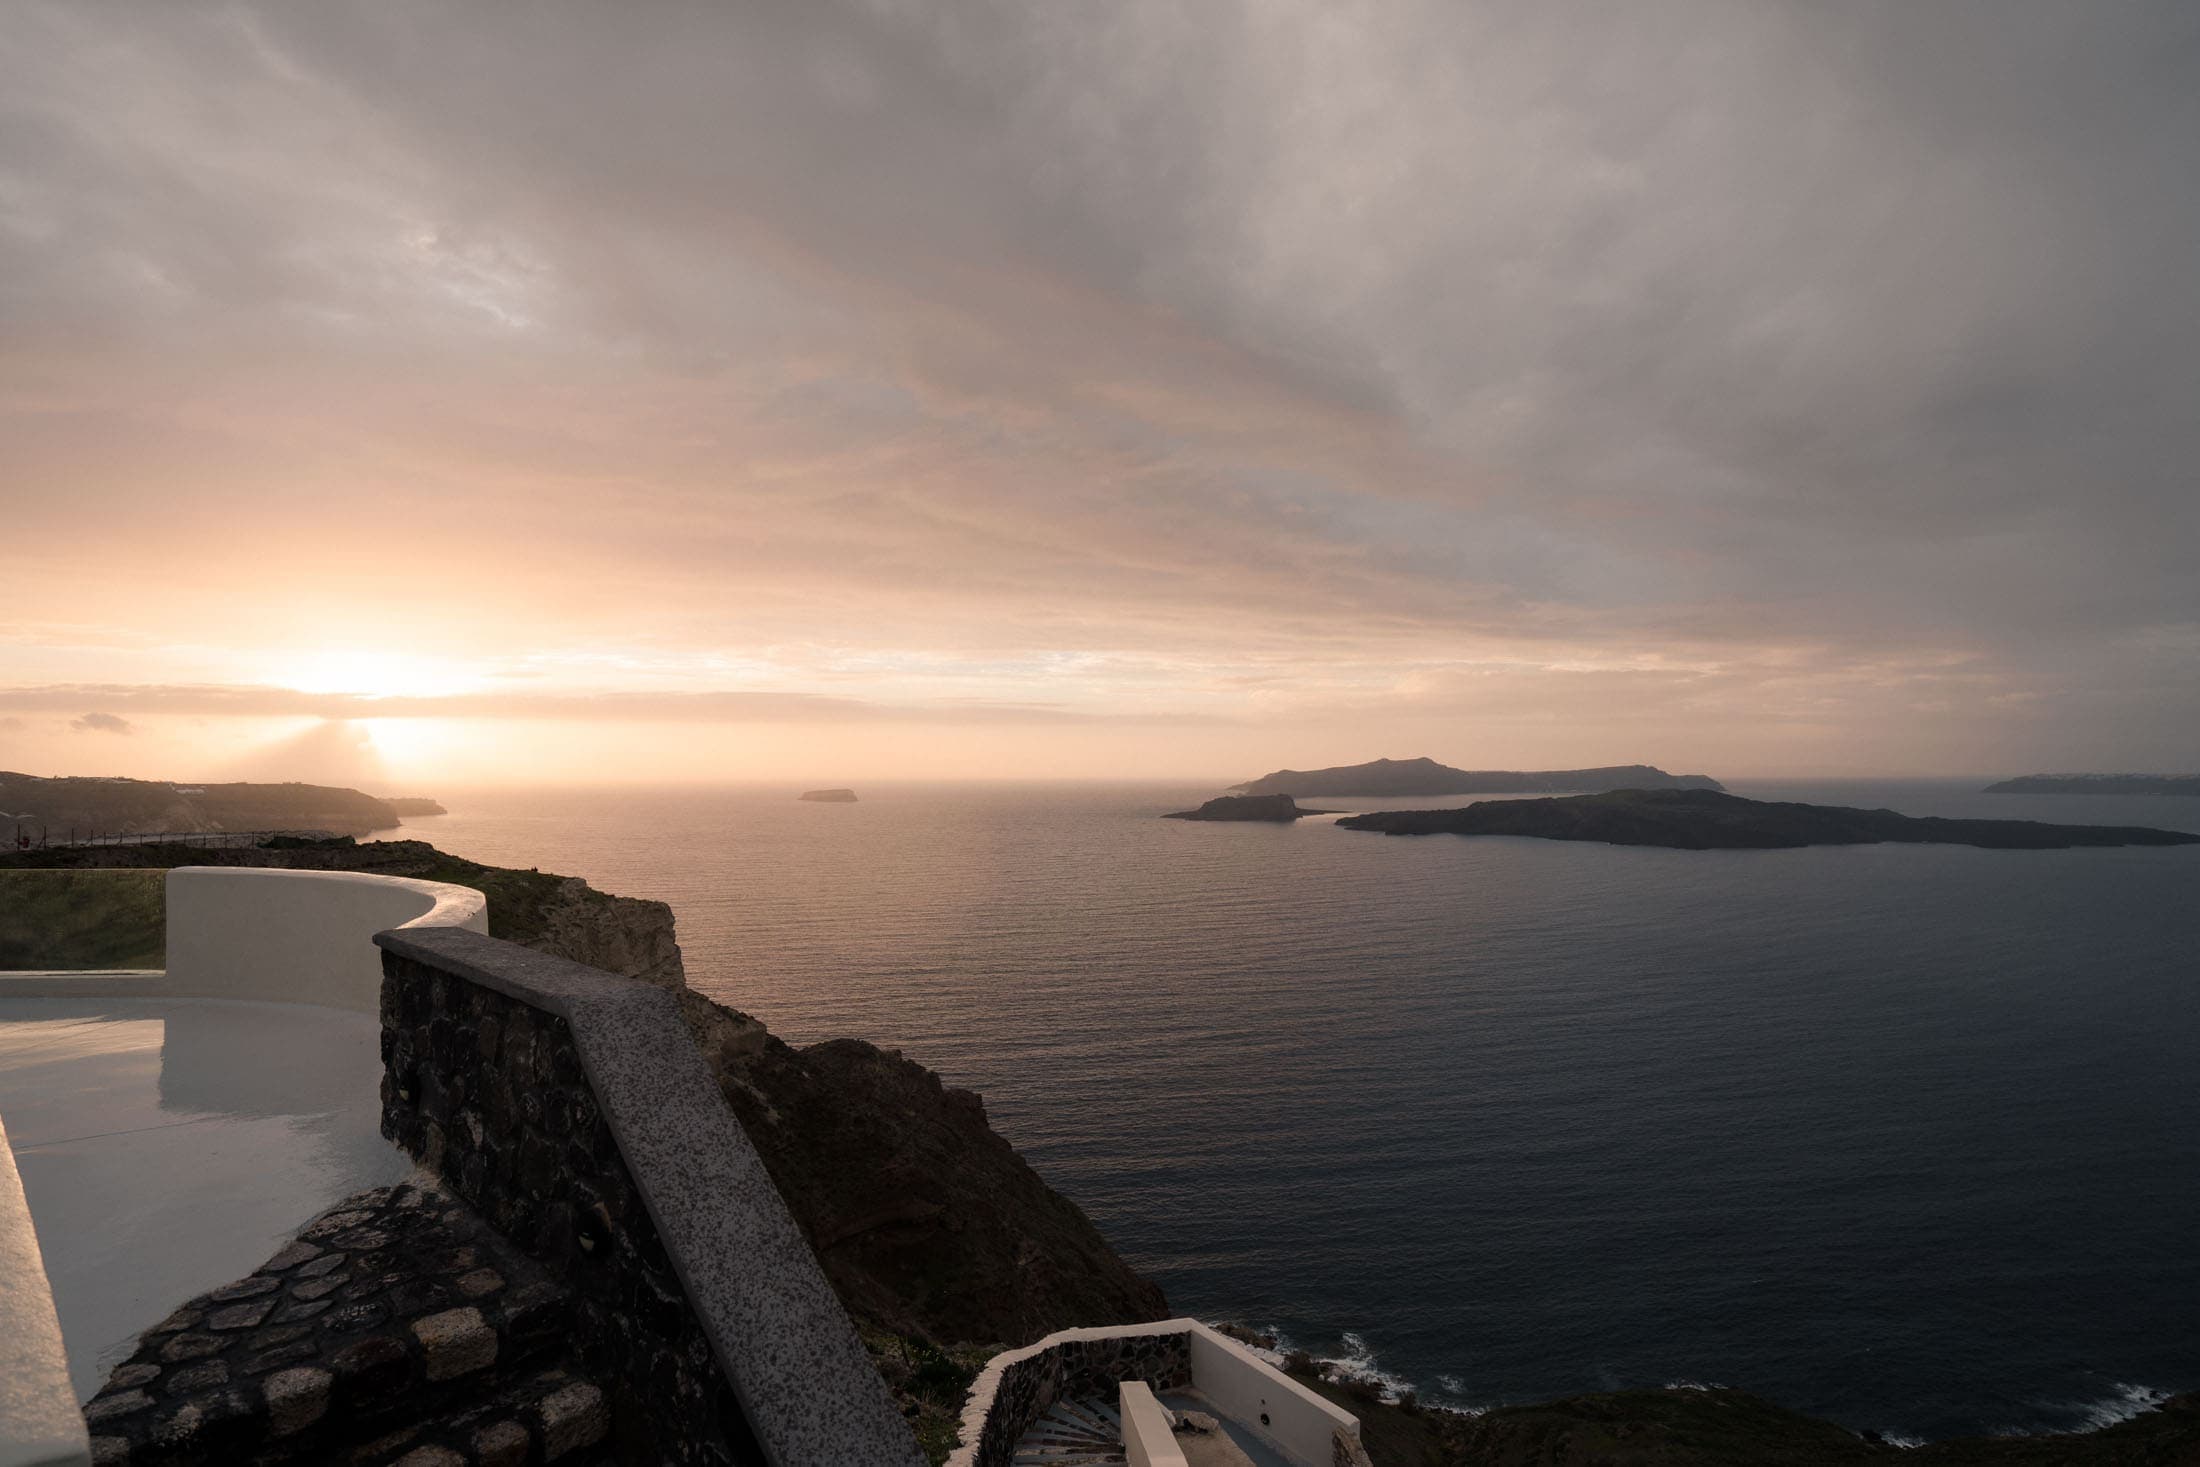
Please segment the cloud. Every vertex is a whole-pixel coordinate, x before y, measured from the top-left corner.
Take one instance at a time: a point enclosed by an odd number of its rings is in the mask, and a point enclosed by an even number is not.
[[[267,686],[178,686],[109,684],[0,688],[0,707],[46,709],[72,705],[90,693],[141,716],[307,717],[341,723],[366,719],[463,718],[746,724],[922,723],[964,725],[1100,724],[1141,720],[1136,716],[1043,705],[943,699],[921,704],[895,704],[845,697],[740,691],[456,694],[420,697],[314,693]],[[133,725],[120,715],[100,711],[70,721],[76,731],[135,732]],[[1207,721],[1199,715],[1177,713],[1168,722]]]
[[[832,669],[949,657],[997,669],[959,690],[998,719],[1101,716],[1097,705],[1255,717],[1278,675],[1315,700],[1352,680],[1403,687],[1448,664],[1540,665],[1554,710],[1580,663],[1709,665],[1770,697],[1848,699],[1859,668],[1930,662],[2057,704],[2103,699],[2159,741],[2176,738],[2200,605],[2200,307],[2187,279],[2200,231],[2186,141],[2200,131],[2190,6],[1678,0],[1653,12],[1484,0],[1053,7],[871,3],[539,5],[522,17],[402,0],[369,8],[54,4],[20,6],[0,80],[0,483],[30,585],[96,522],[114,564],[102,594],[114,627],[161,643],[141,656],[0,658],[8,681],[169,683],[170,574],[191,566],[195,636],[238,644],[327,625],[506,658],[592,640],[774,661],[802,673],[786,691],[592,700],[590,717],[911,718],[919,699],[847,699]]]

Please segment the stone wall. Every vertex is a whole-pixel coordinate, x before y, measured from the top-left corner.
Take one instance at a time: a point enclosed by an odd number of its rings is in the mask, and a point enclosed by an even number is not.
[[[383,1130],[433,1171],[519,1248],[572,1287],[575,1297],[570,1342],[578,1361],[609,1393],[617,1448],[622,1460],[688,1464],[761,1463],[765,1460],[691,1310],[583,1072],[566,1020],[407,958],[385,953]]]
[[[1058,1339],[1000,1357],[978,1378],[966,1418],[963,1452],[950,1460],[953,1467],[1009,1467],[1023,1433],[1057,1400],[1101,1399],[1113,1403],[1123,1380],[1142,1380],[1157,1392],[1186,1388],[1192,1379],[1189,1333],[1176,1331],[1092,1333],[1095,1337]]]
[[[383,1129],[573,1294],[572,1357],[608,1397],[612,1454],[627,1464],[765,1463],[772,1467],[920,1467],[924,1457],[757,1153],[725,1101],[669,990],[453,927],[383,932]]]
[[[209,1467],[230,1463],[424,1467],[597,1467],[609,1423],[601,1390],[562,1367],[572,1323],[572,1296],[449,1193],[409,1183],[357,1194],[324,1213],[251,1275],[187,1302],[150,1330],[87,1405],[94,1467]]]

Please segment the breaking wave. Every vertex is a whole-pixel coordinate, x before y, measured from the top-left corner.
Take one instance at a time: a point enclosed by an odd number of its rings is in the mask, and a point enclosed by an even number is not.
[[[2072,1407],[2082,1422],[2081,1430],[2098,1430],[2113,1426],[2159,1407],[2169,1399],[2171,1393],[2143,1385],[2115,1382],[2111,1387],[2113,1394],[2100,1401],[2078,1403]]]

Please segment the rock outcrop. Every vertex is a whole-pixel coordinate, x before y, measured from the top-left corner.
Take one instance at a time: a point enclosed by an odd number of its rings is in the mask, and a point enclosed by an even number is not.
[[[438,816],[447,814],[448,810],[437,800],[424,797],[385,797],[384,801],[400,816]]]
[[[937,1345],[1021,1345],[1059,1328],[1168,1318],[1163,1292],[1124,1263],[1077,1205],[1052,1189],[989,1124],[982,1099],[896,1052],[853,1039],[835,1039],[798,1049],[775,1038],[757,1020],[688,991],[683,1000],[687,1016],[730,1101],[845,1305],[866,1326]]]

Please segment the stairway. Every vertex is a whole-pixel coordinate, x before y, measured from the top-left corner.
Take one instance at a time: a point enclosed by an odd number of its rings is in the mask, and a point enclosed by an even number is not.
[[[1094,1398],[1076,1402],[1058,1401],[1028,1429],[1018,1443],[1013,1459],[1014,1467],[1119,1467],[1127,1461],[1122,1443],[1119,1413],[1114,1405]]]

